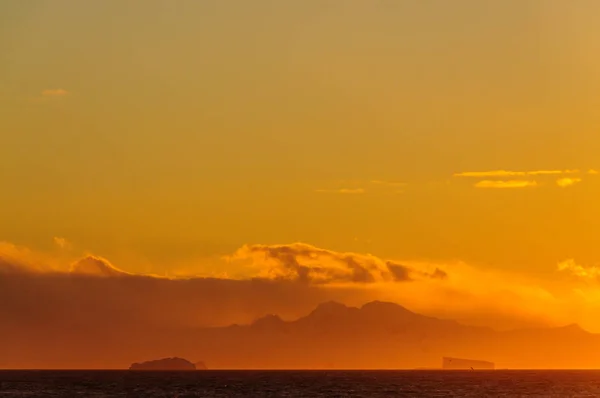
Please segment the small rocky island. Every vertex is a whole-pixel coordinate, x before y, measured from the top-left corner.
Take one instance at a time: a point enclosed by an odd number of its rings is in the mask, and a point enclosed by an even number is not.
[[[494,363],[486,361],[447,357],[443,357],[442,362],[442,369],[449,370],[494,370],[495,366]]]
[[[202,366],[198,368],[198,366],[184,359],[176,357],[171,358],[167,358],[155,360],[139,363],[134,363],[130,366],[129,370],[137,370],[160,371],[194,371],[198,369],[202,370],[206,369],[203,363],[199,362]]]

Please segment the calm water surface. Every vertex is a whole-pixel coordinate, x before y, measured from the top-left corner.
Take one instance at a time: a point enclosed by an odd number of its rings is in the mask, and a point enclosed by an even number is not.
[[[388,397],[392,396],[413,397],[600,397],[600,371],[454,371],[450,372],[432,371],[226,371],[170,372],[88,371],[0,371],[0,397],[232,397]]]

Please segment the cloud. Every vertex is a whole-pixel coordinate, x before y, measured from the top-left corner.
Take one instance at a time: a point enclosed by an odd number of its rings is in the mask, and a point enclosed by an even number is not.
[[[378,282],[403,282],[412,280],[416,278],[430,278],[441,279],[439,270],[426,270],[416,269],[390,261],[386,261],[375,256],[348,252],[337,252],[319,248],[303,243],[295,243],[283,245],[245,245],[228,258],[229,261],[250,261],[253,267],[260,269],[259,276],[268,279],[297,281],[304,284],[321,285],[350,284],[370,284]]]
[[[453,177],[478,177],[476,178],[485,177],[496,177],[519,176],[526,176],[528,172],[520,172],[500,170],[494,171],[472,172],[467,172],[455,173]]]
[[[538,185],[536,181],[526,180],[510,180],[506,181],[498,180],[482,180],[473,185],[478,188],[489,188],[500,189],[519,188],[534,187]]]
[[[579,170],[572,169],[574,170],[566,169],[568,170],[545,170],[523,171],[494,170],[490,171],[476,171],[455,173],[453,176],[456,177],[475,177],[479,178],[492,177],[501,177],[530,176],[549,175],[572,174],[579,173]]]
[[[582,181],[582,179],[580,178],[572,178],[564,177],[566,178],[561,178],[556,181],[556,184],[560,187],[567,187],[573,185]]]
[[[57,259],[50,255],[31,250],[26,247],[20,246],[7,242],[0,241],[0,273],[4,273],[8,271],[18,271],[22,273],[35,273],[61,271],[68,269]]]
[[[61,89],[47,89],[42,91],[42,96],[47,97],[60,97],[65,96],[69,94],[67,90]]]
[[[448,278],[448,273],[438,268],[436,268],[434,272],[430,275],[430,277],[436,279],[440,279],[444,280]]]
[[[332,190],[324,189],[320,189],[316,190],[316,192],[323,193],[328,193],[349,194],[363,194],[367,191],[361,188],[351,189],[347,188],[343,188],[341,189],[330,189]]]
[[[54,244],[61,249],[70,249],[72,246],[70,242],[66,239],[61,237],[54,237],[53,240]]]
[[[113,265],[107,260],[97,256],[89,255],[72,264],[70,271],[72,274],[89,275],[101,277],[119,277],[131,274],[119,269]]]
[[[576,174],[581,172],[577,169],[567,169],[565,170],[544,170],[522,171],[499,170],[485,171],[478,171],[455,173],[453,177],[463,177],[486,178],[476,183],[474,187],[483,188],[521,188],[537,186],[538,182],[534,180],[523,179],[497,180],[492,178],[517,177],[550,176]],[[565,187],[570,186],[582,181],[582,178],[572,177],[564,177],[556,179],[556,184],[560,187]],[[593,174],[594,170],[590,170],[588,173]]]
[[[594,266],[584,266],[576,263],[574,259],[568,259],[558,263],[557,267],[558,271],[567,272],[573,275],[581,278],[592,279],[597,279],[600,275],[600,267]]]
[[[590,169],[589,171],[588,169],[588,174],[592,175],[596,175],[600,173],[598,171],[594,169]]]
[[[388,186],[393,187],[404,187],[408,185],[407,183],[402,182],[398,182],[379,180],[371,180],[370,182],[371,184]]]
[[[393,263],[394,262],[387,262],[386,264],[390,273],[392,274],[394,280],[397,281],[407,281],[411,279],[410,274],[410,270],[406,267],[402,265]]]

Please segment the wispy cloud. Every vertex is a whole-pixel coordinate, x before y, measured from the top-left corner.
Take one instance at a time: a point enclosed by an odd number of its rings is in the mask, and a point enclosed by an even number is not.
[[[71,265],[70,272],[73,274],[97,276],[98,277],[117,277],[131,275],[133,275],[118,268],[105,259],[94,255],[87,255],[87,256],[75,262]]]
[[[491,177],[504,177],[527,176],[552,175],[571,174],[575,174],[580,172],[579,170],[573,169],[574,170],[569,169],[565,170],[545,170],[523,171],[498,170],[484,171],[472,171],[456,173],[452,176],[457,177],[474,177],[478,178]]]
[[[588,169],[588,174],[592,175],[596,175],[600,173],[599,171],[598,173],[598,171],[594,169],[590,169],[589,171]]]
[[[59,247],[61,249],[67,249],[71,248],[71,243],[66,239],[62,237],[54,237],[53,240],[55,245]]]
[[[536,181],[526,180],[510,180],[506,181],[498,180],[482,180],[473,185],[478,188],[510,189],[511,188],[519,188],[534,187],[538,185]]]
[[[569,259],[559,262],[557,267],[559,271],[564,272],[568,272],[578,277],[585,278],[594,279],[600,277],[600,268],[595,266],[587,266],[581,265],[576,263],[574,259]]]
[[[379,185],[383,185],[393,187],[403,187],[408,185],[407,183],[401,182],[390,181],[380,180],[371,180],[370,183],[372,184]]]
[[[572,178],[564,177],[566,178],[561,178],[556,181],[556,184],[560,187],[564,188],[565,187],[571,186],[582,181],[582,179],[580,178]]]
[[[348,194],[363,194],[367,191],[361,188],[343,188],[341,189],[317,189],[316,192],[321,193],[329,193]]]
[[[47,89],[42,91],[42,96],[47,97],[58,97],[65,96],[69,94],[67,90],[61,89]]]

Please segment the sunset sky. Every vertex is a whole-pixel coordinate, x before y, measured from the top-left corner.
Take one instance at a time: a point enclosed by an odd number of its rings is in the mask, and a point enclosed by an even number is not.
[[[498,299],[481,284],[516,293],[513,306],[559,323],[576,322],[600,333],[600,301],[598,232],[600,228],[600,33],[600,2],[594,0],[304,1],[6,0],[0,2],[0,243],[0,265],[11,259],[21,264],[66,267],[91,254],[128,273],[163,276],[212,276],[235,279],[280,274],[270,268],[274,261],[309,261],[353,267],[350,256],[371,271],[391,260],[416,270],[423,284],[389,284],[381,273],[386,296],[430,313],[455,315],[452,310],[469,303],[440,299],[420,300],[443,283],[470,292],[482,308]],[[319,283],[349,282],[337,276]],[[438,267],[448,278],[432,277]]]

